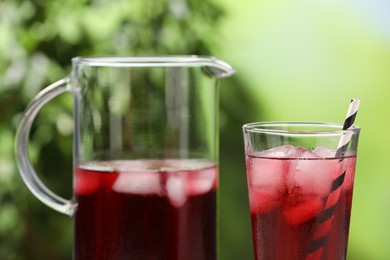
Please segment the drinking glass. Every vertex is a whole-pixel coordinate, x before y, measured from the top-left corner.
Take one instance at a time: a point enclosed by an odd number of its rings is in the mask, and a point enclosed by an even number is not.
[[[332,259],[337,260],[346,259],[347,248],[357,150],[360,127],[354,126],[347,130],[342,130],[343,125],[327,123],[282,122],[260,122],[243,125],[248,189],[254,253],[256,260],[273,260]],[[339,142],[342,137],[348,140],[347,145],[339,147]]]

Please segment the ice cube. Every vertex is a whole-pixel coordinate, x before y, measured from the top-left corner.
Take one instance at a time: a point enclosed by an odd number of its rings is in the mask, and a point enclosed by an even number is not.
[[[168,197],[171,203],[174,207],[179,208],[184,205],[187,199],[186,182],[187,184],[187,174],[183,172],[177,172],[175,173],[170,173],[168,176],[166,183],[166,189]]]
[[[249,188],[249,194],[250,212],[256,214],[256,213],[260,213],[264,214],[272,211],[278,204],[280,197],[279,199],[279,194],[273,190],[271,190],[263,189],[262,191],[258,191],[254,189]]]
[[[306,222],[316,217],[321,211],[323,206],[323,200],[315,197],[311,197],[313,198],[307,199],[295,205],[290,207],[287,207],[283,210],[283,214],[287,222],[291,225],[301,224]]]
[[[118,177],[114,183],[112,189],[117,192],[122,193],[127,193],[145,195],[149,195],[153,194],[162,195],[162,189],[160,179],[160,174],[157,172],[150,172],[144,171],[146,172],[124,172],[120,173]]]
[[[334,158],[336,153],[336,152],[337,151],[333,150],[320,146],[320,147],[315,148],[313,152],[320,157],[325,158]]]
[[[248,156],[246,161],[247,165],[247,169],[248,179],[250,207],[252,213],[265,213],[270,211],[277,206],[280,195],[285,192],[286,184],[286,177],[289,167],[289,161],[287,160],[276,158],[266,158],[250,157]]]
[[[188,177],[187,186],[187,194],[190,195],[195,195],[204,194],[211,190],[212,188],[216,186],[217,178],[217,169],[213,167],[214,168],[208,168],[194,171],[189,173]]]
[[[80,195],[86,195],[90,194],[94,192],[98,189],[100,185],[99,174],[94,173],[83,169],[77,169],[75,175],[74,188],[75,194]]]
[[[276,191],[285,184],[285,180],[284,180],[289,168],[289,163],[287,160],[283,160],[275,158],[258,158],[249,157],[247,160],[247,169],[249,182],[249,186],[254,189],[258,191],[264,189]]]
[[[289,158],[300,158],[306,151],[306,149],[305,148],[295,147],[291,147],[288,152],[286,157]]]
[[[323,159],[318,155],[311,151],[307,151],[302,154],[300,159],[296,160],[296,164],[295,167],[291,167],[288,178],[288,185],[291,189],[297,186],[306,194],[314,194],[323,197],[329,194],[334,174],[337,169],[338,160],[327,160]]]
[[[295,155],[295,156],[299,157],[302,152],[302,150],[301,148],[297,148],[291,145],[284,145],[282,146],[281,146],[262,151],[254,154],[254,156],[258,157],[273,158],[285,158],[290,157]]]

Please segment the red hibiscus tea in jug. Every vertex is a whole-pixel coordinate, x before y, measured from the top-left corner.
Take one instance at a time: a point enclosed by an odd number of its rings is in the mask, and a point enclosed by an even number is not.
[[[130,259],[140,260],[155,259],[167,260],[216,259],[216,201],[217,169],[215,165],[209,162],[198,160],[133,160],[131,161],[108,161],[92,162],[79,166],[75,172],[75,199],[77,203],[77,209],[75,215],[75,259],[80,260],[91,259],[98,260],[107,259],[111,260]]]

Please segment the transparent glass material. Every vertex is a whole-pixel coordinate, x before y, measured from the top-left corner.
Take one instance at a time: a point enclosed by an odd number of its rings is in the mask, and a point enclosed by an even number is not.
[[[98,254],[92,257],[90,253],[100,247],[113,259],[140,257],[144,254],[158,256],[162,252],[149,239],[150,248],[143,251],[131,243],[127,245],[98,238],[105,236],[126,236],[120,230],[130,229],[116,220],[116,227],[105,227],[106,223],[101,219],[123,216],[125,208],[133,207],[123,202],[134,195],[134,200],[148,198],[158,201],[156,208],[164,204],[171,208],[160,212],[165,212],[178,210],[183,215],[188,214],[190,209],[180,210],[186,205],[190,204],[200,196],[213,192],[217,189],[218,161],[218,90],[219,80],[235,73],[230,65],[213,57],[185,56],[163,56],[159,57],[94,57],[90,58],[78,57],[72,60],[73,67],[70,75],[41,91],[29,105],[21,120],[16,139],[16,154],[20,173],[24,181],[33,194],[44,203],[55,210],[74,217],[76,222],[76,242],[75,259],[100,259]],[[55,195],[40,181],[31,164],[28,153],[28,139],[31,126],[39,110],[49,101],[64,92],[71,92],[74,98],[74,200],[68,200]],[[183,248],[164,250],[171,252],[168,258],[175,259],[174,255],[187,260],[187,252],[198,251],[192,254],[199,259],[214,259],[215,255],[215,241],[210,245],[213,249],[202,247],[204,234],[190,234],[195,246],[192,251],[185,242],[180,245],[166,245],[167,248]],[[205,214],[200,211],[199,222],[211,217],[212,241],[215,236],[215,199]],[[179,235],[191,225],[195,227],[203,223],[180,220],[174,220],[180,224]],[[94,225],[103,227],[87,229],[89,219],[99,219]],[[135,206],[141,209],[148,203],[141,202]],[[156,215],[161,213],[152,209],[144,209]],[[125,247],[135,249],[129,253],[124,252]],[[207,253],[201,253],[210,250],[214,253],[206,257]],[[149,230],[145,229],[141,233],[147,234]],[[129,233],[129,237],[139,235]],[[111,249],[103,249],[103,244]],[[135,212],[128,212],[130,216]],[[90,234],[87,239],[85,234]]]
[[[334,123],[318,122],[320,123],[306,122],[257,122],[245,124],[243,128],[246,145],[247,153],[269,149],[284,145],[293,145],[304,148],[314,148],[322,146],[335,151],[338,147],[342,135],[351,134],[352,136],[346,151],[356,152],[360,127],[354,126],[347,130],[342,130],[342,125]]]
[[[330,123],[286,122],[260,122],[243,125],[248,189],[254,252],[256,260],[301,259],[346,259],[355,169],[359,134],[361,128],[354,126],[347,130],[342,130],[342,125]]]
[[[75,160],[76,164],[91,160],[114,159],[135,159],[202,158],[217,161],[217,151],[216,142],[217,136],[218,88],[216,79],[230,75],[232,71],[227,64],[215,59],[195,57],[171,57],[141,58],[133,58],[77,59],[73,61],[76,68],[73,73],[73,85],[76,92],[75,103],[77,108],[75,113],[77,135]]]

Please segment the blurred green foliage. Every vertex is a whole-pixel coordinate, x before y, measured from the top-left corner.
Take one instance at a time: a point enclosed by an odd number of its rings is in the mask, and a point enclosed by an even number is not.
[[[390,196],[388,171],[386,167],[390,140],[385,135],[390,123],[386,116],[390,108],[388,84],[390,80],[390,27],[389,4],[385,1],[318,1],[296,0],[287,1],[179,0],[67,0],[37,1],[9,0],[0,3],[0,259],[72,259],[72,220],[46,207],[31,195],[18,175],[14,160],[13,141],[16,127],[22,112],[39,90],[70,73],[70,59],[75,56],[104,55],[213,54],[233,64],[238,72],[236,76],[223,81],[220,91],[220,186],[219,221],[220,259],[253,259],[243,153],[241,125],[251,121],[274,120],[343,122],[349,98],[356,97],[362,100],[356,123],[362,127],[356,176],[348,258],[356,260],[390,260],[389,240]],[[41,178],[53,191],[67,198],[72,197],[72,98],[68,95],[61,95],[43,109],[32,130],[30,142],[30,155]]]
[[[51,210],[41,203],[27,190],[18,173],[14,159],[13,142],[17,125],[21,115],[30,100],[44,87],[70,73],[71,58],[76,56],[139,55],[193,54],[211,55],[211,47],[221,46],[216,31],[224,18],[224,11],[221,5],[212,0],[203,1],[193,0],[123,0],[107,1],[101,0],[35,1],[12,0],[0,2],[0,223],[0,259],[72,259],[72,220]],[[220,258],[227,259],[250,258],[252,253],[249,246],[251,242],[248,215],[242,146],[241,125],[250,119],[250,100],[237,79],[233,79],[225,83],[221,92],[221,124],[224,129],[221,135],[221,180],[220,227],[221,233]],[[30,144],[30,155],[34,166],[45,184],[56,193],[69,199],[72,195],[72,97],[68,94],[58,97],[41,111],[31,131]],[[240,177],[240,185],[236,185],[234,178],[228,178],[235,175]],[[238,236],[245,236],[240,241],[236,241]]]

